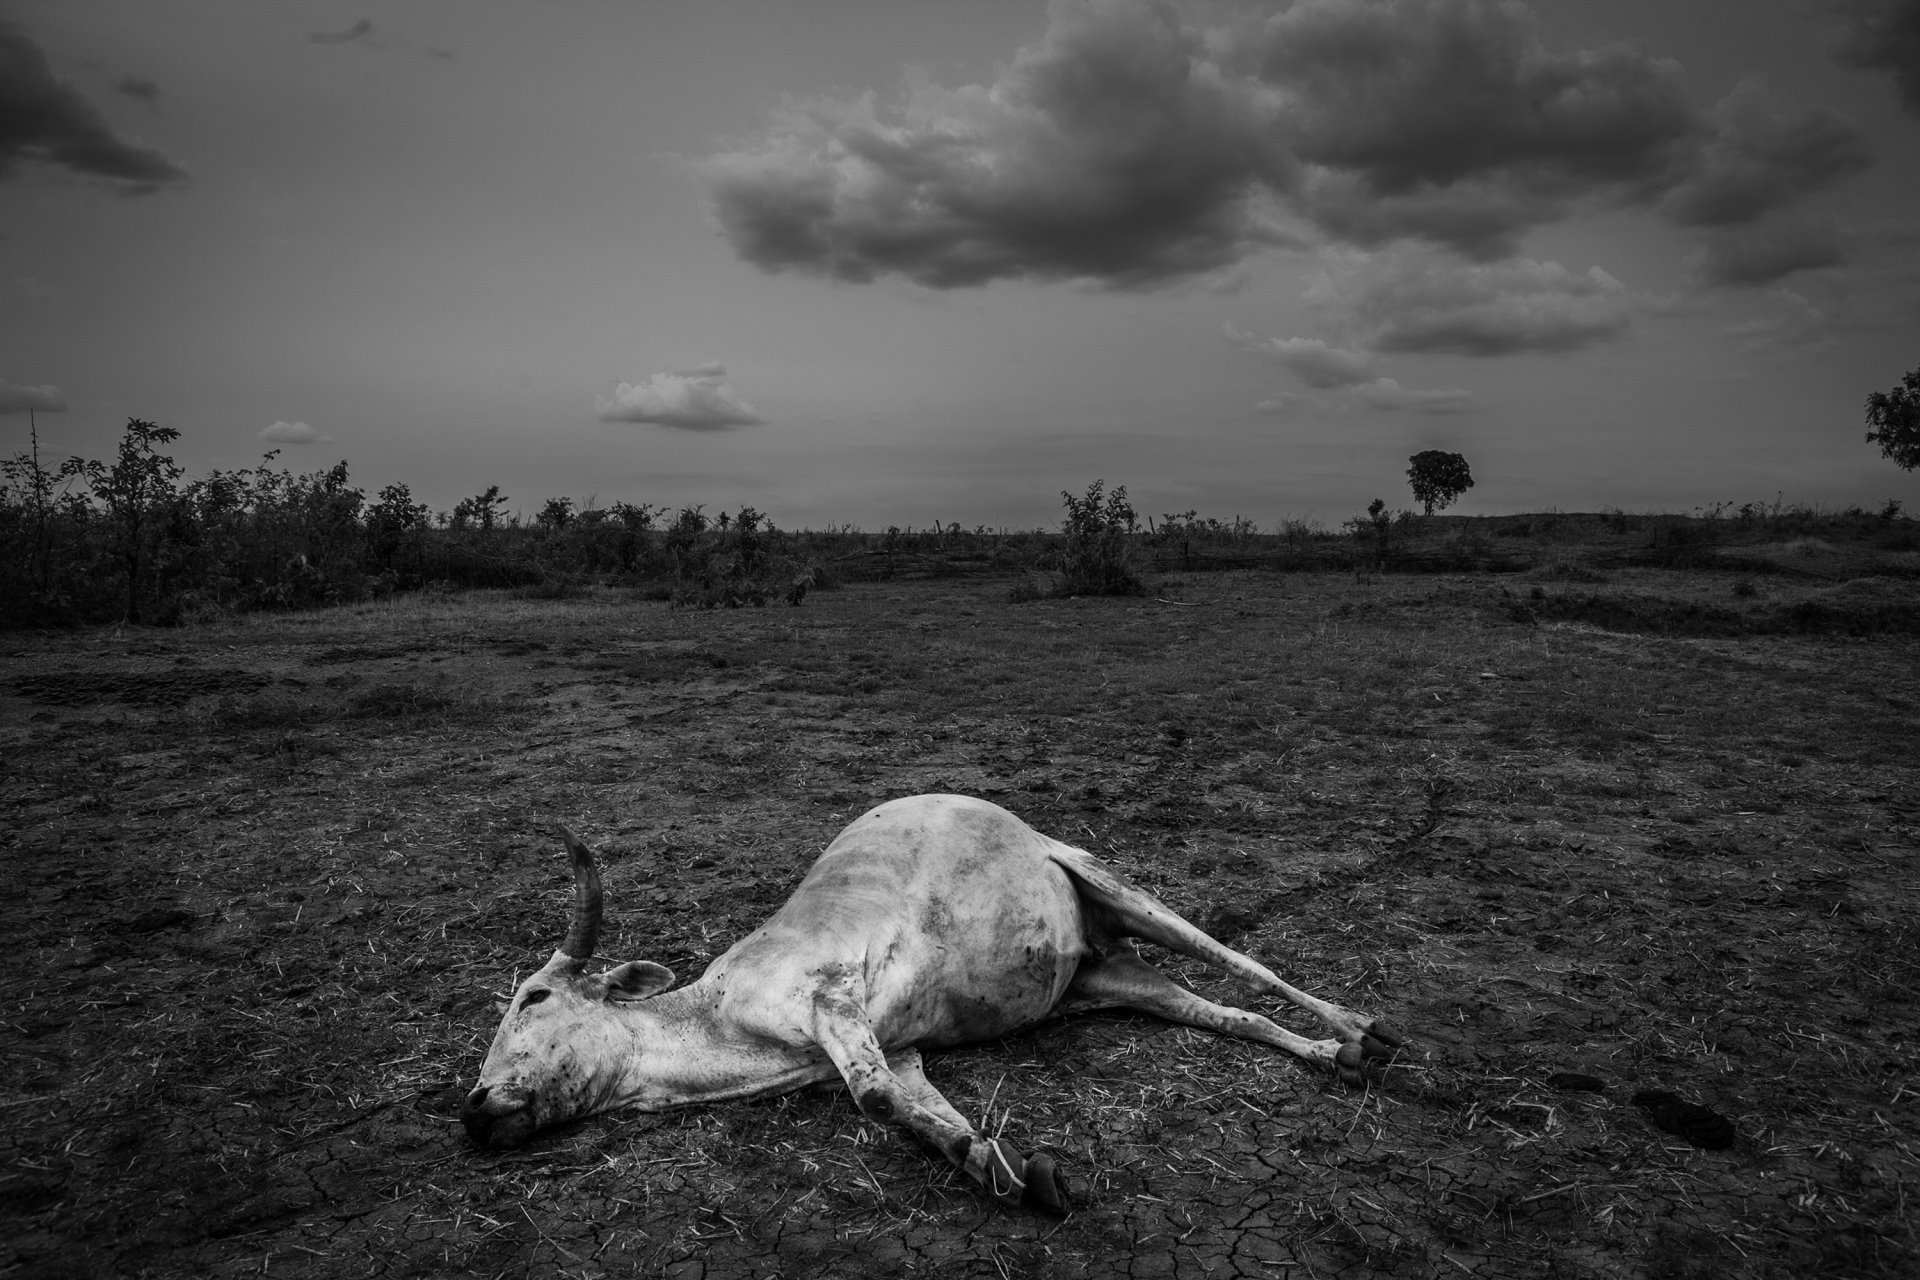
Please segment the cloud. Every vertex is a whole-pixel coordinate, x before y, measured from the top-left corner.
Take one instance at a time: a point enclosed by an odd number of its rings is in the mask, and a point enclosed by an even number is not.
[[[370,19],[361,18],[344,30],[336,32],[310,32],[307,37],[309,43],[328,45],[348,44],[367,40],[373,32],[373,24]]]
[[[1355,395],[1368,407],[1389,411],[1406,410],[1434,414],[1450,414],[1470,411],[1478,406],[1476,399],[1469,391],[1460,388],[1426,389],[1403,388],[1394,378],[1381,377],[1354,388]]]
[[[277,444],[308,444],[328,440],[315,428],[304,422],[290,422],[279,419],[259,432],[258,439]]]
[[[1720,229],[1710,236],[1695,268],[1704,282],[1713,285],[1755,286],[1770,284],[1793,272],[1837,265],[1848,259],[1848,237],[1831,218],[1779,218],[1759,225]]]
[[[66,411],[68,404],[65,394],[57,387],[50,385],[29,385],[11,384],[0,378],[0,414],[18,414],[30,411],[49,412]]]
[[[1842,114],[1823,106],[1806,106],[1790,112],[1778,109],[1761,83],[1750,79],[1737,86],[1712,110],[1712,129],[1693,162],[1692,170],[1669,193],[1662,207],[1675,222],[1691,226],[1730,226],[1749,222],[1873,165],[1872,153],[1860,132]]]
[[[1273,359],[1316,390],[1348,390],[1360,404],[1377,409],[1445,413],[1465,412],[1478,406],[1475,397],[1463,388],[1417,389],[1402,387],[1395,379],[1375,374],[1372,357],[1365,353],[1340,349],[1316,338],[1262,339],[1227,322],[1222,329],[1228,339],[1244,349]],[[1293,392],[1279,392],[1255,405],[1258,411],[1282,414],[1323,407],[1324,401],[1312,396]]]
[[[415,53],[442,60],[453,57],[451,50],[422,44],[403,38],[375,34],[374,22],[363,17],[344,30],[336,32],[310,32],[307,37],[308,43],[337,46],[352,45],[363,48],[393,50],[405,53]]]
[[[1318,338],[1278,338],[1262,339],[1227,322],[1222,329],[1230,341],[1248,350],[1263,354],[1289,370],[1310,387],[1325,389],[1353,386],[1367,381],[1375,376],[1372,358],[1366,353],[1339,349]]]
[[[1257,403],[1255,407],[1256,411],[1280,415],[1284,415],[1311,409],[1318,409],[1324,407],[1324,403],[1318,397],[1292,392],[1277,392],[1272,396]]]
[[[1834,330],[1843,318],[1832,306],[1819,304],[1804,294],[1785,288],[1768,289],[1764,296],[1770,305],[1770,311],[1720,329],[1720,336],[1738,340],[1741,346],[1749,350],[1783,347],[1829,347],[1836,342]]]
[[[1280,123],[1298,157],[1313,168],[1298,205],[1321,229],[1341,240],[1370,247],[1405,238],[1423,239],[1484,260],[1509,254],[1523,229],[1559,218],[1580,197],[1627,194],[1658,180],[1697,125],[1681,89],[1678,64],[1621,44],[1557,55],[1543,48],[1529,8],[1494,0],[1303,0],[1269,20],[1263,34],[1261,77],[1281,95]]]
[[[15,178],[22,162],[35,161],[66,169],[72,173],[116,183],[129,194],[145,194],[162,186],[186,181],[186,172],[157,151],[132,144],[117,137],[102,115],[72,86],[56,79],[42,50],[18,28],[0,22],[0,182]]]
[[[1857,128],[1829,108],[1776,105],[1759,84],[1743,84],[1705,114],[1690,104],[1678,64],[1626,43],[1558,51],[1544,47],[1531,8],[1514,0],[1300,0],[1271,16],[1216,3],[1219,25],[1202,26],[1151,0],[1052,0],[1045,33],[1009,58],[992,81],[948,88],[915,71],[886,103],[873,94],[792,103],[761,136],[693,164],[719,228],[738,256],[768,271],[797,271],[857,283],[894,275],[934,289],[1012,279],[1086,281],[1113,288],[1151,288],[1199,276],[1231,281],[1234,266],[1265,246],[1344,245],[1373,250],[1415,241],[1485,263],[1515,257],[1524,233],[1590,207],[1662,208],[1682,226],[1737,225],[1839,181],[1873,162]]]
[[[1658,308],[1659,300],[1633,292],[1598,266],[1578,274],[1555,262],[1521,258],[1507,264],[1465,265],[1425,255],[1398,253],[1377,257],[1322,277],[1309,289],[1308,298],[1331,311],[1339,323],[1361,335],[1361,345],[1375,352],[1426,352],[1488,357],[1527,352],[1566,352],[1623,335],[1637,312]]]
[[[1920,0],[1839,0],[1833,5],[1842,21],[1842,34],[1834,56],[1843,66],[1891,73],[1904,110],[1920,116]]]
[[[128,74],[120,76],[113,85],[115,91],[124,95],[148,102],[156,100],[160,93],[159,85],[153,80]]]
[[[1307,231],[1368,247],[1416,237],[1485,259],[1509,254],[1520,231],[1562,216],[1583,197],[1651,199],[1701,129],[1678,84],[1678,66],[1623,45],[1556,55],[1541,47],[1529,10],[1502,0],[1306,0],[1267,20],[1205,30],[1184,25],[1170,8],[1137,0],[1055,0],[1044,36],[1016,53],[994,82],[947,89],[914,75],[897,104],[884,109],[873,96],[797,105],[758,140],[696,164],[721,229],[739,256],[768,270],[798,270],[861,283],[891,273],[937,289],[1011,278],[1090,278],[1115,287],[1143,287],[1223,269],[1264,244],[1302,242]]]
[[[1127,0],[1053,4],[1046,35],[1014,55],[995,83],[949,90],[911,75],[900,105],[883,112],[871,92],[853,101],[799,103],[757,143],[699,163],[719,225],[739,256],[770,271],[798,270],[859,283],[892,273],[933,288],[982,284],[995,279],[1091,279],[1121,287],[1146,286],[1225,268],[1272,234],[1247,199],[1255,182],[1285,186],[1292,167],[1252,93],[1208,59],[1199,34],[1182,26],[1167,7]]]
[[[761,423],[765,420],[724,381],[725,368],[717,362],[708,362],[689,369],[655,374],[642,383],[619,383],[611,396],[596,397],[595,412],[600,421],[646,423],[694,430],[713,429]]]

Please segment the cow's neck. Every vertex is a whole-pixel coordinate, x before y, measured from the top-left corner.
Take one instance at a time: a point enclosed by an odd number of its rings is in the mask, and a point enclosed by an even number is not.
[[[780,1093],[811,1081],[834,1078],[838,1072],[824,1056],[726,1031],[718,1015],[718,985],[705,979],[631,1005],[614,1005],[611,1010],[625,1036],[624,1067],[602,1107],[632,1107],[647,1111]]]

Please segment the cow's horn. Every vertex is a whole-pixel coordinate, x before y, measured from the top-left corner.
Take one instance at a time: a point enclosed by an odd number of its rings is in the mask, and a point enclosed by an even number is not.
[[[570,828],[562,827],[563,838],[571,857],[574,876],[574,900],[572,917],[568,932],[559,950],[582,964],[593,955],[600,928],[603,905],[602,883],[590,850]]]

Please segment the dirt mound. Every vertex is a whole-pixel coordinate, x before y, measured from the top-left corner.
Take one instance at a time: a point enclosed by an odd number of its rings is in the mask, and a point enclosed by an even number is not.
[[[228,669],[196,669],[156,672],[121,672],[83,669],[46,672],[18,678],[11,683],[17,694],[47,705],[74,706],[111,702],[135,705],[174,705],[204,696],[230,695],[249,692],[270,683],[270,678],[257,672]]]
[[[1792,603],[1762,602],[1741,606],[1721,605],[1627,590],[1550,592],[1539,588],[1530,597],[1504,596],[1499,610],[1508,620],[1529,622],[1572,621],[1627,633],[1705,637],[1727,637],[1799,633],[1853,635],[1920,633],[1920,587],[1896,578],[1874,577],[1849,581]]]

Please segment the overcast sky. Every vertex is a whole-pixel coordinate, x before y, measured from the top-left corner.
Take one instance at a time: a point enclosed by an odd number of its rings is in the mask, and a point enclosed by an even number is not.
[[[188,472],[252,466],[269,447],[297,472],[345,461],[368,495],[397,480],[439,510],[496,483],[529,515],[548,497],[759,508],[783,527],[1055,524],[1061,488],[1126,484],[1140,512],[1341,521],[1377,496],[1408,507],[1407,456],[1432,447],[1465,453],[1479,482],[1458,510],[1682,510],[1725,500],[1920,506],[1920,482],[1864,443],[1863,400],[1920,364],[1920,0],[1296,0],[1295,4],[886,0],[641,2],[0,0],[0,452],[25,450],[32,405],[47,454],[107,456],[129,415],[177,428]]]

